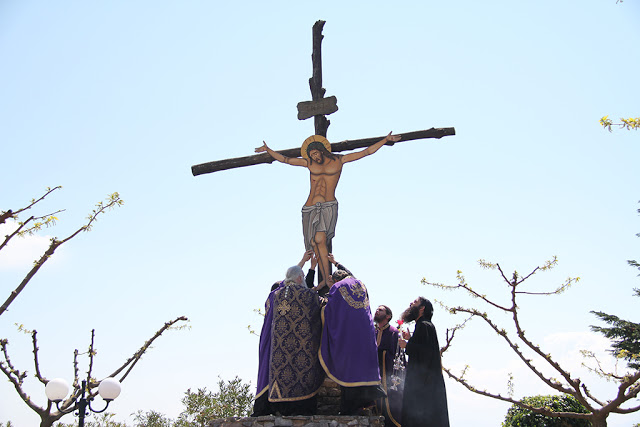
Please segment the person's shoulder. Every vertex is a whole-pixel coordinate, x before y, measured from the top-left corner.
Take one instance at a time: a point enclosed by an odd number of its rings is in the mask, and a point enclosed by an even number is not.
[[[415,327],[417,329],[419,328],[424,329],[428,329],[433,326],[429,321],[423,318],[416,320]]]

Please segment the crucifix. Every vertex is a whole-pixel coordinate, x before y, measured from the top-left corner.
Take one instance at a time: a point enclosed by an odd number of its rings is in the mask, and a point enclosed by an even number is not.
[[[394,145],[395,142],[455,135],[455,128],[434,128],[395,135],[389,134],[385,137],[377,137],[331,143],[326,138],[327,132],[330,122],[325,116],[338,110],[336,96],[324,97],[326,91],[322,86],[321,43],[323,38],[322,31],[325,21],[318,20],[313,27],[313,46],[312,55],[313,73],[309,81],[312,100],[298,103],[298,120],[304,120],[314,116],[315,134],[305,140],[301,148],[274,151],[263,142],[263,146],[256,148],[257,155],[215,161],[192,166],[193,176],[235,168],[276,161],[294,166],[308,167],[310,174],[310,194],[302,209],[303,231],[306,250],[312,249],[317,257],[319,270],[318,281],[318,289],[327,284],[331,271],[328,256],[331,251],[331,240],[335,232],[338,208],[335,192],[343,165],[374,153],[384,145]],[[335,153],[359,148],[363,150],[341,155]]]

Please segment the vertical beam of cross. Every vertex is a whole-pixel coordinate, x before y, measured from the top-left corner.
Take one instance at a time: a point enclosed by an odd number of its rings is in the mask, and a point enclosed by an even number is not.
[[[318,101],[324,97],[326,91],[322,86],[322,63],[321,46],[323,38],[322,32],[325,22],[326,21],[319,20],[315,22],[312,31],[312,68],[312,77],[308,80],[313,101]],[[327,137],[327,132],[330,122],[323,113],[314,117],[315,134]]]

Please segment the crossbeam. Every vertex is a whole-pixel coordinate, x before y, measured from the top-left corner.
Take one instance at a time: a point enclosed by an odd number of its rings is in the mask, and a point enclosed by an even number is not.
[[[231,169],[265,163],[271,163],[275,160],[267,152],[255,155],[214,161],[191,166],[193,176],[196,176]],[[445,136],[450,136],[455,135],[455,128],[451,127],[449,128],[432,128],[425,130],[402,133],[398,133],[402,136],[400,142],[412,140],[427,139],[432,138],[439,139]],[[331,152],[339,152],[357,149],[367,147],[384,138],[385,136],[374,137],[352,140],[346,140],[331,144]],[[300,148],[294,148],[277,151],[287,157],[300,157]],[[393,145],[396,143],[390,142],[384,145]]]

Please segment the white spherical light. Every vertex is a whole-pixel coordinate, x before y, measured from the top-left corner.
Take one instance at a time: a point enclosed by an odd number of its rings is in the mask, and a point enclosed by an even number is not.
[[[65,380],[60,378],[56,378],[48,382],[45,388],[45,393],[48,399],[54,402],[61,401],[66,397],[69,392],[69,385]]]
[[[116,399],[119,395],[121,391],[121,387],[119,381],[114,378],[106,378],[100,383],[98,391],[101,397],[105,400],[112,400]]]

